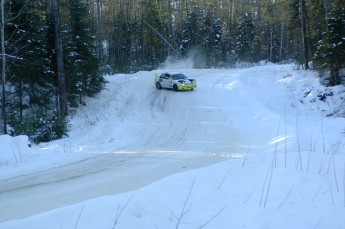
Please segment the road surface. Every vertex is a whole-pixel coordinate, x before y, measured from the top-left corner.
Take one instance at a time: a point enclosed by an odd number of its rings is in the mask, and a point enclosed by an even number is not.
[[[129,76],[119,83],[115,80],[109,83],[108,88],[118,87],[118,91],[109,89],[108,94],[94,105],[89,105],[99,113],[88,114],[89,122],[97,115],[96,128],[102,129],[110,140],[98,153],[71,163],[52,168],[42,171],[22,174],[0,181],[0,222],[22,218],[34,215],[54,209],[100,196],[120,193],[134,190],[173,174],[205,166],[245,154],[249,144],[255,145],[256,140],[251,138],[252,129],[246,125],[245,117],[238,117],[236,112],[240,109],[248,109],[248,118],[251,117],[250,109],[245,104],[246,95],[236,90],[236,83],[232,78],[237,70],[189,70],[185,72],[197,79],[198,87],[195,91],[181,92],[175,92],[171,90],[157,90],[152,84],[151,80],[153,73],[140,73]],[[95,138],[95,144],[102,144],[100,140]],[[114,144],[113,149],[109,142]]]

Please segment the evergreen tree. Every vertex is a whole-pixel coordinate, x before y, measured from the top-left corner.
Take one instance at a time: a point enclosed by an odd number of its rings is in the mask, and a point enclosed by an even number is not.
[[[37,1],[9,1],[8,9],[10,9],[8,16],[8,22],[6,27],[7,41],[7,47],[8,51],[14,58],[8,61],[8,68],[10,88],[9,101],[9,123],[11,127],[11,135],[27,134],[34,142],[45,141],[49,141],[55,139],[60,138],[65,134],[66,126],[57,116],[53,99],[55,82],[53,78],[54,74],[50,64],[50,58],[48,52],[47,30],[45,14],[45,7]]]
[[[288,44],[287,48],[289,53],[288,58],[293,59],[291,60],[296,60],[301,63],[302,62],[301,41],[301,26],[299,12],[300,4],[299,0],[291,0],[288,9],[288,15],[289,15],[287,23],[287,34]]]
[[[164,15],[160,13],[161,2],[154,0],[149,0],[145,2],[143,9],[145,13],[146,12],[143,16],[143,40],[144,44],[143,49],[144,57],[145,55],[143,69],[148,70],[152,70],[162,62],[166,58],[166,54],[168,51],[168,47],[164,40],[165,39],[163,36],[168,29],[168,25],[166,22]]]
[[[311,5],[309,13],[310,19],[309,26],[310,24],[310,32],[311,44],[314,44],[311,46],[312,52],[314,54],[317,50],[317,44],[321,39],[322,41],[323,35],[322,35],[326,30],[327,32],[327,21],[326,19],[327,17],[324,4],[324,0],[314,0]]]
[[[52,84],[51,78],[45,73],[49,72],[49,62],[46,57],[46,42],[44,34],[47,33],[44,20],[44,14],[34,9],[34,1],[19,0],[12,6],[13,2],[9,2],[11,11],[9,13],[9,18],[14,18],[9,21],[6,27],[7,41],[7,49],[9,54],[15,57],[8,61],[8,70],[10,75],[9,79],[18,98],[19,102],[17,106],[19,108],[20,120],[23,120],[23,109],[27,108],[30,106],[49,106],[50,91]],[[24,100],[24,96],[29,99]]]
[[[328,30],[322,33],[322,39],[318,43],[317,50],[315,54],[315,59],[317,66],[322,69],[327,69],[331,72],[328,80],[328,85],[333,86],[341,84],[340,75],[340,69],[345,67],[345,44],[344,40],[345,36],[345,4],[344,0],[335,0],[332,5],[331,10],[327,18],[327,26]]]
[[[212,25],[212,46],[211,65],[214,67],[219,67],[219,64],[221,60],[221,51],[222,33],[222,24],[220,19],[219,18],[215,18]]]
[[[129,21],[126,21],[125,18],[124,5],[122,0],[118,7],[118,13],[114,19],[114,31],[112,36],[114,40],[111,47],[114,51],[114,59],[113,68],[115,72],[130,72],[130,65],[131,33],[131,29],[129,26]]]
[[[136,72],[140,70],[141,69],[142,61],[140,53],[141,53],[142,48],[140,45],[140,41],[142,36],[141,33],[141,27],[139,23],[130,23],[130,27],[129,31],[131,35],[130,38],[130,47],[129,54],[130,68],[130,72]]]
[[[236,27],[236,52],[241,61],[250,62],[254,61],[253,58],[253,47],[255,34],[254,33],[254,28],[253,19],[251,15],[247,13],[243,13],[240,17]]]
[[[235,43],[231,31],[233,31],[229,26],[229,25],[224,23],[223,28],[221,42],[221,55],[222,65],[226,66],[230,66],[233,67],[235,63],[238,59],[237,53],[235,51]]]
[[[201,34],[203,51],[204,50],[205,50],[206,58],[206,67],[217,67],[219,63],[221,54],[221,38],[222,32],[221,23],[220,19],[215,17],[214,9],[211,9],[206,12],[205,18],[204,16],[203,22],[200,33]]]
[[[92,25],[89,21],[88,17],[88,12],[86,4],[80,0],[70,0],[70,22],[69,37],[67,45],[68,54],[66,55],[66,63],[65,63],[67,71],[67,89],[71,106],[76,106],[83,103],[82,98],[85,96],[92,96],[99,92],[103,88],[104,80],[99,71],[100,69],[96,51],[95,40],[93,35]]]
[[[186,16],[184,27],[181,34],[180,51],[184,57],[185,56],[188,55],[189,51],[193,48],[199,46],[201,46],[202,42],[200,35],[200,21],[199,14],[196,12],[201,9],[196,8],[196,10],[188,10]]]

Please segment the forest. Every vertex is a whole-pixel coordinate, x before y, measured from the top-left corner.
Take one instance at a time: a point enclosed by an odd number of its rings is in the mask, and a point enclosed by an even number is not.
[[[153,70],[168,58],[175,60],[187,57],[193,53],[197,53],[199,59],[197,68],[233,68],[238,63],[257,63],[261,61],[276,63],[294,63],[302,69],[316,69],[325,80],[327,86],[341,85],[345,64],[345,0],[1,0],[1,107],[0,134],[21,135],[28,135],[33,142],[44,142],[59,139],[68,134],[68,118],[80,106],[87,105],[84,98],[98,94],[105,86],[104,74],[131,73],[144,70]]]

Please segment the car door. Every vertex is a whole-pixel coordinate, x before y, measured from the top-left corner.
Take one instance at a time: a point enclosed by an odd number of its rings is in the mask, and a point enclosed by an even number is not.
[[[165,77],[166,73],[164,73],[159,77],[158,82],[160,83],[161,87],[165,88],[166,86],[165,87],[166,83],[166,79],[165,81],[166,75]]]
[[[168,86],[166,87],[170,88],[173,88],[173,76],[169,74],[166,75],[168,75],[167,82]]]
[[[170,85],[171,83],[169,82],[171,77],[170,74],[164,73],[166,74],[164,74],[159,78],[161,78],[160,80],[161,86],[165,88],[169,88],[171,87]]]

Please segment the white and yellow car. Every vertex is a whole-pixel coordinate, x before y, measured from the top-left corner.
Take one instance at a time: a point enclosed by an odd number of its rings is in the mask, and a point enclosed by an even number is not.
[[[179,72],[174,72],[168,73],[159,73],[155,74],[155,76],[154,83],[157,89],[168,88],[168,89],[172,89],[176,91],[188,90],[192,90],[197,87],[196,86],[196,81],[195,79],[191,79]]]

